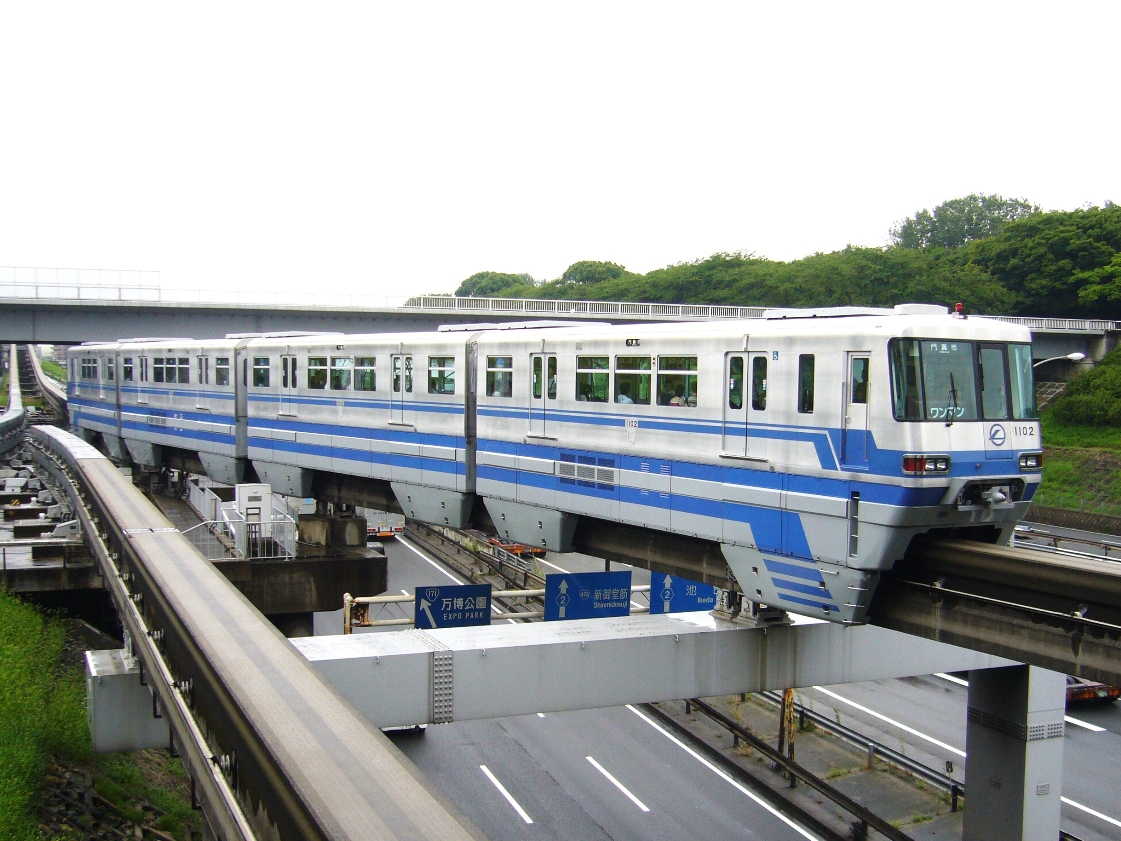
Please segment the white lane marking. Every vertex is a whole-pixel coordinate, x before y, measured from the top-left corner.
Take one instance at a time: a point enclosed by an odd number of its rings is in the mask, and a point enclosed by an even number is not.
[[[820,687],[813,688],[887,722],[900,727],[906,731],[946,748],[964,757],[965,753],[888,718]],[[1065,797],[1061,797],[1061,801],[1072,807],[1083,811],[1116,826],[1121,827],[1121,821],[1114,819]],[[1065,720],[1070,723],[1090,729],[1096,732],[1105,730],[1094,725],[1066,716]],[[968,682],[959,678],[938,672],[937,677],[967,686]]]
[[[463,584],[464,582],[457,578],[406,540],[399,537],[398,541],[415,553],[421,558],[448,577],[457,584]]]
[[[591,756],[586,756],[586,760],[590,763],[636,805],[644,812],[650,812],[649,808]]]
[[[813,841],[820,841],[820,839],[790,819],[697,752],[632,705],[627,705],[627,708],[683,750],[756,803],[789,826],[804,837]]]
[[[1065,722],[1091,731],[1092,732],[1105,732],[1106,728],[1068,716],[1064,716]]]
[[[401,593],[406,596],[408,596],[410,595],[408,591],[404,589],[401,589]]]
[[[901,723],[819,686],[814,686],[813,689],[851,706],[863,712],[925,740],[962,757],[966,756],[965,752]]]
[[[562,573],[570,574],[570,570],[567,570],[542,558],[538,558],[538,562],[546,565]]]
[[[503,785],[485,765],[480,765],[479,767],[509,803],[518,813],[528,825],[534,822],[528,814],[512,796]]]
[[[537,716],[541,718],[544,718],[546,714],[538,713],[537,712]]]
[[[1083,811],[1091,815],[1115,826],[1121,827],[1121,821],[1110,817],[1090,808],[1071,800],[1066,797],[1061,797],[1061,802],[1075,808]]]
[[[1106,728],[1101,727],[1070,716],[1064,716],[1064,720],[1068,723],[1094,732],[1105,732]],[[964,686],[969,686],[968,681],[962,679],[951,675],[936,672],[935,676],[954,683]]]

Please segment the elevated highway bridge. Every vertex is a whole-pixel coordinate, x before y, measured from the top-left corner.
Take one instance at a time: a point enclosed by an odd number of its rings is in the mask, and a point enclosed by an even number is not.
[[[454,297],[437,295],[391,298],[342,293],[318,292],[301,294],[172,290],[142,279],[131,283],[116,273],[98,273],[91,281],[59,279],[61,270],[0,269],[0,340],[41,344],[75,344],[84,341],[109,341],[138,336],[221,338],[229,334],[298,331],[365,333],[434,330],[442,325],[548,320],[559,321],[604,321],[612,323],[758,318],[764,307],[627,302]],[[1090,365],[1118,344],[1121,322],[1110,320],[1000,316],[1031,329],[1035,356],[1038,361],[1082,352]],[[1054,360],[1041,378],[1064,379],[1075,369],[1066,361]]]

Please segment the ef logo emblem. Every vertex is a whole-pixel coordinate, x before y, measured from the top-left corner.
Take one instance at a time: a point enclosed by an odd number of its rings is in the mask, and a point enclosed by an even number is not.
[[[1006,432],[1003,426],[999,424],[994,424],[990,429],[988,437],[989,442],[995,447],[1000,447],[1004,445],[1007,439]]]

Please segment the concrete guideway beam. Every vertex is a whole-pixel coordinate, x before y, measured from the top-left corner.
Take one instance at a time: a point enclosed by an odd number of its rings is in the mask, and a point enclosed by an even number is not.
[[[1059,836],[1063,769],[1063,742],[1066,691],[1064,675],[1034,667],[1021,665],[971,671],[969,680],[966,769],[969,797],[963,828],[963,841],[1052,841]]]
[[[304,638],[290,641],[339,691],[378,727],[404,726],[710,696],[1015,665],[1011,661],[871,626],[848,627],[811,620],[770,628],[746,628],[700,613],[634,616],[621,618]]]

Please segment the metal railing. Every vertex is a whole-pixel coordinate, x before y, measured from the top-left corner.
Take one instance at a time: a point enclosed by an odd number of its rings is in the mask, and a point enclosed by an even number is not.
[[[160,299],[159,273],[148,271],[22,267],[0,267],[0,297],[72,300],[147,300],[156,301]]]
[[[403,306],[428,310],[444,310],[458,312],[545,315],[582,315],[592,317],[610,315],[630,315],[644,317],[713,319],[718,318],[757,318],[762,316],[765,308],[716,305],[679,304],[515,298],[483,298],[440,296],[417,296],[407,300]]]
[[[182,532],[210,561],[236,557],[252,559],[294,559],[297,553],[298,524],[290,514],[287,505],[274,495],[270,518],[257,521],[248,521],[237,508],[236,502],[222,500],[211,488],[222,485],[203,476],[192,476],[187,483],[187,500],[204,521]]]

